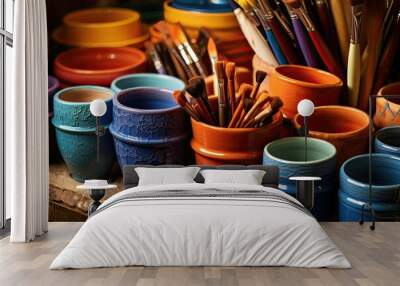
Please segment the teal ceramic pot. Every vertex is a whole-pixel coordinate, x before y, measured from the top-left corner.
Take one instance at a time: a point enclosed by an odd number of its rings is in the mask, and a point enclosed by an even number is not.
[[[375,153],[371,155],[372,173],[372,188],[371,201],[376,202],[382,202],[393,203],[399,200],[400,180],[400,158],[392,155]],[[353,199],[364,201],[368,201],[369,191],[369,154],[363,154],[365,155],[356,156],[346,161],[342,166],[340,170],[340,189]]]
[[[400,156],[400,127],[398,126],[394,126],[390,127],[387,127],[379,130],[376,134],[374,142],[374,149],[375,153],[382,153],[396,156]]]
[[[55,134],[54,128],[51,125],[51,119],[53,115],[53,98],[55,93],[59,88],[60,84],[57,78],[54,77],[49,75],[48,78],[48,107],[49,129],[49,158],[50,162],[55,162],[60,158],[56,143]]]
[[[339,190],[338,194],[339,198],[338,217],[339,221],[347,221],[345,222],[354,221],[360,221],[362,213],[362,206],[367,204],[367,201],[362,201],[355,199],[351,197],[343,191]],[[399,217],[400,215],[400,203],[389,203],[373,202],[372,206],[376,214],[375,219],[378,220],[381,218],[386,218],[384,219]],[[364,207],[364,221],[372,221],[373,218],[368,208]]]
[[[122,168],[126,165],[139,164],[161,165],[166,164],[185,164],[187,153],[189,149],[188,140],[190,133],[190,129],[188,119],[182,108],[178,105],[172,95],[172,91],[158,89],[156,88],[143,87],[129,89],[122,91],[115,96],[113,102],[113,121],[110,127],[110,130],[114,138],[115,148],[120,167]]]
[[[138,74],[133,74],[122,76],[114,80],[111,85],[111,89],[116,93],[130,88],[147,87],[169,90],[173,91],[176,90],[183,90],[185,87],[185,83],[181,80],[175,77],[165,75],[150,73],[140,73]]]
[[[96,86],[77,86],[64,89],[58,92],[54,98],[54,115],[52,121],[56,131],[56,138],[59,150],[63,159],[67,165],[72,177],[79,182],[89,179],[108,179],[115,161],[115,154],[112,137],[109,131],[108,127],[112,120],[112,97],[113,93],[110,89]],[[97,149],[96,122],[95,118],[90,114],[90,103],[96,99],[101,99],[105,101],[107,105],[107,111],[100,121],[105,130],[105,135],[100,137],[99,155],[99,160],[97,160]]]
[[[305,141],[304,137],[289,137],[274,141],[266,145],[264,149],[263,162],[264,165],[274,165],[279,167],[280,181],[279,180],[280,189],[294,196],[296,193],[296,183],[288,179],[293,176],[312,176],[321,177],[322,181],[315,181],[315,188],[316,192],[315,201],[315,205],[312,212],[319,220],[327,220],[332,218],[334,209],[334,194],[336,190],[335,182],[336,162],[336,148],[330,143],[321,139],[308,138],[307,143],[307,160],[305,160]]]

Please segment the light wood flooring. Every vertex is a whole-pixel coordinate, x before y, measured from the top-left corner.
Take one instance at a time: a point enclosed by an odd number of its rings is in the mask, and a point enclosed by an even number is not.
[[[31,243],[25,244],[10,244],[7,237],[0,241],[0,286],[6,286],[29,285],[27,286],[46,285],[58,286],[116,285],[149,286],[158,285],[175,286],[186,285],[211,286],[215,285],[238,286],[287,285],[291,286],[312,285],[359,285],[363,286],[378,285],[386,286],[400,285],[400,223],[377,223],[377,229],[373,232],[369,230],[369,224],[360,227],[357,223],[336,223],[322,223],[323,227],[350,261],[354,268],[348,270],[330,269],[311,269],[276,267],[133,267],[78,270],[48,270],[49,264],[79,229],[82,223],[50,223],[48,234]]]

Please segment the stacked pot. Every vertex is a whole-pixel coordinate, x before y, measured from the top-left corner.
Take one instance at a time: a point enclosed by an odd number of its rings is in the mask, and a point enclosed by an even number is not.
[[[238,66],[251,67],[251,59],[253,55],[252,50],[241,31],[238,23],[228,1],[208,1],[204,3],[204,1],[184,1],[174,0],[174,1],[164,1],[164,18],[167,22],[174,23],[180,23],[185,27],[189,35],[195,39],[197,38],[198,30],[203,27],[208,29],[211,33],[216,42],[218,51],[222,55],[228,59],[235,62]],[[161,36],[151,27],[150,31],[152,38],[158,39]]]

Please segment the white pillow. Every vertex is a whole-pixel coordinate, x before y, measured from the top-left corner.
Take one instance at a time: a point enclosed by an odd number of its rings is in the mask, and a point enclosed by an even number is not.
[[[203,170],[200,172],[204,178],[206,184],[211,183],[225,183],[242,184],[257,185],[261,185],[264,176],[266,172],[261,170],[225,170],[212,169],[208,170]]]
[[[138,186],[160,185],[171,184],[176,184],[195,183],[194,179],[198,173],[200,169],[199,167],[192,167],[170,168],[154,168],[138,167],[134,169],[138,175],[139,179]]]

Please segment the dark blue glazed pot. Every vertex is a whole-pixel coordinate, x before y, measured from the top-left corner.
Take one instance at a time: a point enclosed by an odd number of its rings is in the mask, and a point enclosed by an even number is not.
[[[153,165],[172,164],[185,164],[185,153],[188,149],[188,139],[190,131],[188,120],[183,110],[175,101],[172,95],[172,91],[153,88],[133,88],[122,91],[113,98],[113,121],[110,127],[110,131],[114,138],[115,148],[119,164],[121,168],[128,164],[149,164]]]
[[[111,85],[111,89],[116,93],[131,88],[149,87],[174,91],[175,90],[183,90],[185,87],[185,83],[181,80],[175,77],[165,75],[150,73],[140,73],[136,74],[132,74],[119,77],[114,80]]]
[[[231,12],[232,10],[230,3],[226,0],[174,0],[169,4],[173,7],[178,9],[196,12],[211,13],[222,13]]]
[[[381,153],[388,154],[400,157],[400,127],[398,126],[394,126],[390,127],[387,127],[379,130],[376,134],[374,143],[374,147],[375,153]]]
[[[338,194],[339,198],[339,202],[338,215],[339,221],[360,221],[362,212],[362,205],[366,205],[367,201],[363,201],[357,200],[349,196],[343,191],[339,190]],[[400,214],[400,203],[385,203],[373,202],[372,206],[376,214],[376,219],[379,220],[379,217],[383,217],[387,219],[393,217],[398,217]],[[364,207],[364,221],[370,221],[373,219],[370,212],[368,208]]]
[[[372,154],[372,195],[371,200],[374,202],[394,202],[399,199],[400,181],[400,157],[398,157],[386,154]],[[369,191],[369,173],[368,169],[369,163],[369,154],[364,154],[349,159],[343,164],[340,170],[340,189],[352,198],[361,201],[368,201]]]
[[[264,165],[273,165],[278,166],[280,171],[279,188],[284,191],[294,196],[296,195],[296,183],[288,179],[293,176],[314,176],[321,177],[322,181],[315,181],[315,187],[316,192],[315,199],[315,205],[312,212],[319,220],[327,220],[332,218],[334,193],[336,189],[335,182],[336,158],[336,148],[330,143],[321,139],[308,138],[307,149],[307,160],[305,160],[305,142],[304,137],[290,137],[274,141],[266,145],[264,149],[263,162]]]
[[[73,178],[78,181],[82,182],[87,179],[108,179],[115,161],[115,154],[112,137],[109,132],[108,127],[112,120],[112,92],[110,89],[96,86],[77,86],[60,90],[54,97],[54,115],[52,121],[56,131],[56,139],[61,154]],[[90,112],[90,103],[96,99],[101,99],[105,101],[107,105],[107,111],[100,121],[105,129],[105,135],[100,138],[99,160],[97,160],[97,148],[96,123],[95,119]]]

